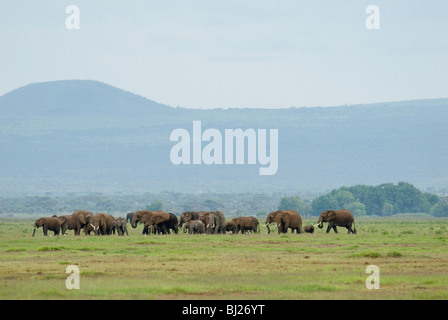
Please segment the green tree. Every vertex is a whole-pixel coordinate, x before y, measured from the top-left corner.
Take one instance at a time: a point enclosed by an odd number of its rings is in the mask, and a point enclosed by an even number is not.
[[[311,204],[311,214],[315,216],[319,216],[322,211],[333,209],[337,209],[339,205],[337,200],[329,194],[325,194],[314,199]]]
[[[387,201],[383,204],[382,213],[382,215],[385,216],[390,216],[394,214],[394,205]]]
[[[163,211],[163,206],[164,208],[163,202],[160,200],[158,200],[146,206],[145,209],[145,210],[152,211]]]
[[[339,190],[341,191],[337,191],[333,197],[334,197],[335,201],[337,201],[338,205],[338,209],[347,209],[351,203],[355,202],[355,198],[351,192],[349,191],[343,190]]]
[[[278,208],[280,210],[294,210],[298,212],[299,213],[303,213],[305,207],[305,203],[301,200],[299,196],[288,196],[290,197],[285,197],[281,198]]]
[[[351,203],[345,208],[350,211],[355,215],[353,216],[365,216],[366,214],[366,205],[360,202],[356,201]]]
[[[223,208],[225,206],[222,203],[216,200],[211,199],[207,199],[203,201],[204,206],[206,206],[209,210],[213,211],[217,211],[219,208]]]
[[[436,217],[448,217],[448,202],[444,201],[440,201],[440,202],[436,204],[430,209],[429,214]]]

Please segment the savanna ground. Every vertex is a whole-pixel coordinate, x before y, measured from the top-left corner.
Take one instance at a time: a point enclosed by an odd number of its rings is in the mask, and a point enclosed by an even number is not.
[[[31,237],[34,219],[0,219],[0,299],[253,299],[448,299],[448,219],[387,218],[357,219],[358,235],[347,235],[345,229],[339,228],[339,234],[325,234],[325,229],[316,229],[314,234],[286,234],[278,235],[275,229],[269,236],[263,226],[260,234],[244,235],[188,235],[181,232],[177,235],[141,235],[142,225],[133,230],[128,224],[130,236],[74,236],[70,230],[68,236],[44,237],[41,228],[37,230],[35,238]],[[77,265],[80,270],[80,290],[68,290],[64,284],[68,276],[65,272],[68,265]],[[380,289],[366,289],[366,280],[368,276],[365,269],[370,265],[376,265],[380,271]],[[304,224],[316,224],[316,219],[304,219]]]

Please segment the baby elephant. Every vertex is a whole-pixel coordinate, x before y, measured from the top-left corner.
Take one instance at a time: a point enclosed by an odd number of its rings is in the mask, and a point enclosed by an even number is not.
[[[119,236],[123,236],[126,231],[127,236],[128,235],[127,224],[127,220],[124,218],[120,217],[115,220],[115,228],[117,231]]]
[[[305,226],[304,227],[304,232],[307,233],[314,233],[314,226],[312,225],[307,225]]]
[[[188,232],[190,234],[204,234],[205,232],[205,225],[202,221],[198,220],[191,220],[186,223],[185,224],[184,229],[184,233],[186,233],[188,229]]]

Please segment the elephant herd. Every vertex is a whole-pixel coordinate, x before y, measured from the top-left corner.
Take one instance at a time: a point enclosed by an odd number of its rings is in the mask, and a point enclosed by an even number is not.
[[[82,229],[86,235],[90,235],[92,231],[96,235],[106,235],[115,234],[115,230],[121,237],[125,232],[128,236],[127,221],[123,218],[116,218],[111,215],[103,213],[99,213],[93,214],[89,211],[81,210],[77,210],[71,215],[44,217],[37,219],[34,224],[33,231],[33,237],[37,228],[42,227],[43,229],[43,233],[46,237],[48,231],[53,231],[55,235],[59,235],[59,233],[66,235],[66,230],[74,230],[74,235],[80,235]]]
[[[229,231],[233,234],[242,233],[260,232],[260,225],[258,219],[254,217],[239,217],[226,221],[224,214],[220,211],[191,211],[183,212],[179,218],[174,214],[161,211],[138,211],[127,214],[126,218],[121,217],[117,218],[105,213],[94,213],[84,210],[77,210],[73,214],[40,218],[35,221],[33,229],[33,237],[37,228],[42,227],[44,236],[49,231],[53,231],[55,235],[66,234],[66,230],[74,230],[74,235],[80,235],[82,229],[87,236],[92,232],[96,235],[112,235],[116,230],[119,236],[128,235],[127,222],[129,221],[132,227],[136,228],[139,223],[143,225],[143,234],[147,235],[151,233],[166,234],[173,232],[177,234],[182,227],[184,233],[195,234],[224,234]],[[332,229],[337,233],[337,227],[346,227],[349,233],[356,233],[353,214],[347,210],[329,210],[322,212],[316,225],[307,225],[302,228],[302,218],[295,210],[278,210],[268,214],[265,224],[268,235],[270,231],[270,224],[275,222],[279,234],[286,233],[290,228],[292,233],[314,232],[314,226],[323,227],[323,222],[328,222],[327,233]]]

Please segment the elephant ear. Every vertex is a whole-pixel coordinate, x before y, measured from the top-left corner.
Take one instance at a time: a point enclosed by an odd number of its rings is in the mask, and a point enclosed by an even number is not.
[[[327,213],[327,218],[328,220],[332,220],[336,218],[336,214],[335,211],[331,210],[328,210]]]
[[[158,216],[154,216],[153,219],[153,224],[157,225],[158,224],[164,221],[163,217],[160,215],[156,215]]]
[[[80,213],[79,212],[78,217],[79,221],[83,224],[87,224],[86,218],[85,215],[86,214]]]
[[[286,213],[283,213],[282,217],[285,224],[285,225],[289,226],[290,220],[290,216],[289,214],[285,212]]]

